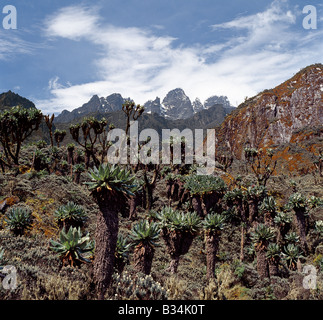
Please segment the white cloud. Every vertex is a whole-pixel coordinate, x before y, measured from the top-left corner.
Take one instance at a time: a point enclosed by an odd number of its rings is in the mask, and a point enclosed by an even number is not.
[[[2,31],[0,25],[0,60],[10,60],[10,59],[13,55],[20,54],[29,54],[33,52],[33,51],[36,47],[35,45],[29,42],[23,40],[20,34],[16,32],[6,30]]]
[[[106,96],[114,92],[120,93],[125,97],[131,97],[138,103],[143,103],[158,96],[163,98],[169,90],[179,87],[183,88],[193,101],[198,96],[202,101],[212,95],[227,95],[234,105],[243,101],[246,96],[251,96],[262,90],[277,85],[308,64],[321,61],[322,41],[318,41],[323,33],[302,34],[291,30],[296,20],[296,14],[289,9],[286,1],[274,1],[265,11],[252,15],[239,17],[225,23],[212,26],[215,37],[218,29],[234,29],[240,32],[238,37],[233,37],[226,42],[204,46],[198,45],[189,47],[179,44],[179,40],[168,36],[158,37],[151,30],[136,28],[124,28],[103,24],[98,11],[80,6],[64,8],[47,20],[45,34],[51,38],[62,38],[78,41],[85,40],[87,45],[91,45],[96,54],[93,58],[96,68],[96,81],[66,87],[59,84],[58,78],[51,79],[48,86],[53,98],[48,101],[35,101],[42,109],[50,111],[67,109],[71,110],[89,100],[92,95]]]
[[[78,40],[83,37],[90,36],[98,28],[98,24],[100,19],[96,12],[95,8],[91,8],[80,6],[71,6],[60,9],[55,15],[46,18],[48,19],[45,23],[47,36],[61,37],[73,40]]]
[[[48,89],[51,90],[55,90],[65,88],[62,84],[59,83],[59,77],[57,76],[49,80],[48,85]]]

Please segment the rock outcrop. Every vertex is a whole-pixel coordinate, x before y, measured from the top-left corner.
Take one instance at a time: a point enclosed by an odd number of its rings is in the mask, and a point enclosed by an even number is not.
[[[317,154],[319,149],[322,145],[323,99],[323,64],[316,64],[303,69],[290,79],[273,89],[264,91],[256,96],[247,100],[227,116],[225,120],[217,130],[217,147],[224,146],[230,149],[234,156],[238,159],[244,159],[244,148],[248,146],[258,148],[273,148],[280,152],[275,157],[284,158],[291,163],[297,158],[300,163],[294,165],[296,171],[300,169],[299,164],[303,161],[300,150],[294,152],[292,148],[299,147],[303,142],[303,150]]]

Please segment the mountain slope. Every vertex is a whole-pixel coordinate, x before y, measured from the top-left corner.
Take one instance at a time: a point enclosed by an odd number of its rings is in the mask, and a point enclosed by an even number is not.
[[[139,132],[148,128],[156,130],[161,138],[162,129],[178,129],[182,131],[187,128],[192,130],[197,129],[202,129],[213,128],[213,127],[221,124],[228,113],[226,109],[221,105],[216,105],[208,109],[195,114],[191,117],[187,119],[182,119],[174,120],[166,118],[156,113],[149,114],[145,112],[138,120]],[[105,118],[108,120],[108,124],[114,124],[116,128],[125,129],[126,123],[126,118],[123,112],[117,111],[113,112],[103,113],[96,112],[88,114],[88,116],[92,116],[98,119]],[[81,122],[84,117],[80,116],[69,123],[56,123],[56,128],[68,131],[70,124]],[[72,141],[70,135],[67,135],[64,141],[64,145]]]
[[[165,97],[162,102],[158,96],[155,100],[148,100],[144,105],[145,109],[145,113],[150,114],[155,113],[159,115],[162,115],[167,118],[173,120],[190,118],[195,114],[212,106],[222,104],[228,113],[234,109],[231,105],[227,97],[223,96],[213,96],[209,98],[203,103],[197,97],[192,104],[190,99],[181,88],[176,88],[178,89],[171,90]],[[94,113],[104,113],[122,110],[122,104],[127,100],[133,100],[130,98],[124,99],[120,94],[114,93],[105,98],[95,95],[86,103],[82,105],[82,106],[71,111],[64,110],[61,114],[56,117],[55,123],[69,123],[80,117],[85,117]]]
[[[298,134],[302,133],[302,141],[316,138],[315,147],[312,145],[312,153],[318,153],[318,148],[322,146],[323,100],[323,64],[317,64],[308,67],[302,70],[290,79],[273,89],[265,91],[243,103],[227,117],[217,131],[218,146],[222,146],[227,145],[235,156],[239,159],[244,159],[244,147],[249,146],[258,148],[265,147],[277,148],[291,144],[296,143]],[[297,171],[302,160],[306,166],[306,159],[299,159],[299,164],[294,166]],[[284,156],[292,162],[294,155]],[[312,130],[307,130],[308,134],[304,136],[304,128],[314,129]],[[311,148],[307,145],[306,150]],[[300,158],[299,151],[297,156]],[[284,155],[280,154],[281,159]],[[289,150],[292,146],[288,146]]]
[[[185,94],[184,90],[178,88],[169,92],[163,100],[162,105],[162,114],[166,117],[168,117],[172,119],[185,119],[190,117],[193,116],[194,112],[193,107],[191,101],[187,95]]]
[[[8,91],[8,92],[0,94],[0,112],[6,109],[19,105],[24,107],[28,109],[29,108],[35,108],[35,107],[34,103],[27,99],[11,91]]]
[[[61,114],[56,117],[55,122],[67,123],[72,121],[77,118],[81,117],[85,117],[92,113],[97,112],[103,113],[116,111],[122,109],[122,105],[126,100],[119,94],[114,93],[105,98],[100,98],[95,94],[88,102],[84,104],[79,108],[75,109],[71,111],[64,110]]]

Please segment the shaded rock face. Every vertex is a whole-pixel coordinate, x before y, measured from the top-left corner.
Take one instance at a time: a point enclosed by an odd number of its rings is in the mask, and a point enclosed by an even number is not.
[[[173,119],[185,119],[191,117],[194,113],[193,107],[191,102],[189,98],[188,98],[183,90],[179,88],[177,88],[177,89],[170,91],[163,100],[162,104],[163,106],[163,110],[162,114],[167,117],[169,117]]]
[[[21,106],[28,109],[31,108],[35,108],[35,107],[34,103],[27,99],[9,90],[8,92],[0,94],[0,112],[6,109],[8,109],[12,107],[20,105]]]
[[[224,108],[232,108],[231,104],[227,97],[225,96],[213,96],[209,98],[204,102],[204,109],[207,109],[217,104],[222,104]]]
[[[172,120],[185,119],[189,118],[198,113],[204,110],[207,110],[216,105],[222,104],[227,113],[234,109],[231,105],[227,97],[223,96],[212,96],[203,103],[197,97],[193,103],[185,93],[183,89],[178,88],[171,91],[166,95],[161,104],[161,99],[157,96],[155,100],[148,100],[144,105],[145,109],[145,113],[151,114],[156,113]],[[71,111],[63,110],[55,119],[55,123],[67,123],[72,122],[76,119],[87,116],[90,114],[100,113],[102,114],[122,110],[122,106],[126,100],[133,100],[130,98],[124,99],[119,93],[115,93],[106,97],[106,98],[95,95],[86,103],[82,105],[82,106]]]
[[[152,100],[147,101],[144,105],[146,114],[147,113],[156,113],[160,115],[161,111],[161,107],[160,98],[156,97],[156,99],[152,101]]]
[[[196,113],[201,111],[205,108],[204,107],[199,98],[196,98],[193,103],[192,105],[193,107],[194,112]]]
[[[66,110],[62,111],[62,113],[56,117],[55,122],[62,123],[67,123],[72,121],[75,119],[83,116],[84,117],[91,113],[99,112],[103,113],[117,111],[122,109],[122,105],[126,100],[119,94],[115,93],[105,98],[102,97],[100,98],[95,94],[88,102],[84,104],[79,108],[75,109],[71,112]]]
[[[108,112],[121,110],[122,108],[122,106],[125,101],[125,100],[120,94],[116,93],[114,93],[105,98],[100,98],[101,106],[99,110],[99,111],[104,112]]]
[[[217,132],[218,145],[226,145],[238,159],[243,159],[244,155],[244,148],[247,146],[259,148],[264,147],[276,147],[283,144],[294,142],[296,133],[305,128],[312,128],[322,126],[323,120],[323,64],[317,64],[306,68],[302,70],[292,78],[271,90],[267,90],[242,104],[227,117]]]

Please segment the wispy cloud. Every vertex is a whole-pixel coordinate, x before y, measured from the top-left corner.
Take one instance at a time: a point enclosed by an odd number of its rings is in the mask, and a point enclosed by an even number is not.
[[[322,43],[322,32],[318,31],[310,35],[300,31],[294,31],[297,13],[294,9],[289,7],[287,1],[275,1],[265,10],[254,15],[241,16],[231,21],[211,26],[210,30],[215,36],[222,29],[239,31],[235,36],[217,44],[186,46],[182,45],[179,40],[169,36],[157,36],[154,32],[155,26],[150,29],[136,28],[123,28],[104,23],[98,10],[80,6],[64,8],[47,19],[44,30],[45,36],[53,40],[63,38],[93,46],[93,62],[96,68],[93,81],[76,85],[62,86],[55,76],[48,86],[53,99],[38,102],[47,112],[59,109],[72,109],[84,103],[94,94],[105,96],[114,92],[119,92],[125,97],[131,97],[139,104],[157,96],[163,97],[170,90],[181,86],[192,99],[198,96],[202,101],[213,94],[227,95],[233,104],[239,103],[247,96],[251,96],[262,90],[278,84],[307,64],[321,61]],[[309,43],[308,37],[313,37]]]
[[[0,29],[0,60],[10,60],[11,57],[15,55],[20,54],[31,54],[35,48],[34,44],[24,40],[22,35],[16,31],[1,30],[1,27]]]

